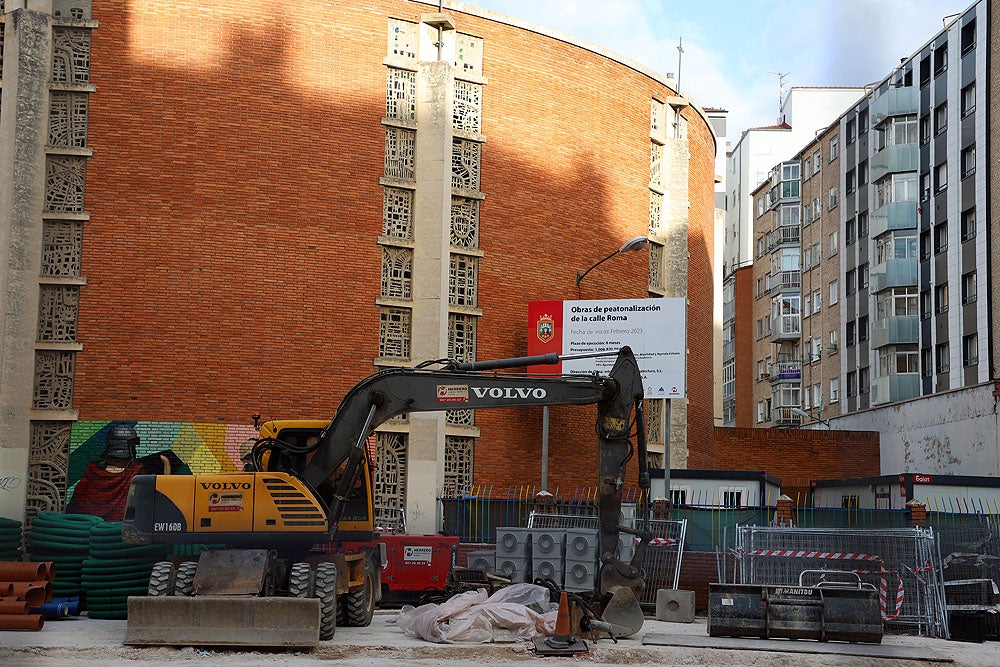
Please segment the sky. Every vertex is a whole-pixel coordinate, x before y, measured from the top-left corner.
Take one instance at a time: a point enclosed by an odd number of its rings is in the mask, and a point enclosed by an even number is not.
[[[476,0],[466,3],[535,23],[594,43],[637,62],[661,74],[678,73],[678,42],[682,45],[680,88],[703,107],[728,109],[728,141],[735,145],[744,129],[775,124],[778,116],[781,77],[786,91],[792,86],[862,86],[885,79],[902,58],[911,56],[943,28],[943,17],[965,11],[974,0]]]

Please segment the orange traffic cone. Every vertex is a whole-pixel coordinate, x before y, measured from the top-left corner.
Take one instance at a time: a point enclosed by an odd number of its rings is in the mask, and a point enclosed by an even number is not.
[[[583,640],[571,635],[570,624],[570,612],[567,592],[561,592],[554,635],[548,637],[538,636],[534,637],[536,652],[541,655],[569,655],[588,651],[587,645]]]

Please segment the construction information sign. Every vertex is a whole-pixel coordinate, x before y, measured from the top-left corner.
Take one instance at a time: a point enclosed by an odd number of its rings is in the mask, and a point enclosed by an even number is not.
[[[685,396],[686,360],[686,304],[684,298],[654,298],[650,299],[612,300],[540,301],[529,303],[529,327],[527,341],[527,355],[551,354],[570,355],[616,352],[623,346],[632,347],[642,374],[646,398],[679,398]],[[609,374],[615,361],[615,355],[578,359],[568,359],[554,365],[539,365],[528,368],[531,372],[553,374]]]

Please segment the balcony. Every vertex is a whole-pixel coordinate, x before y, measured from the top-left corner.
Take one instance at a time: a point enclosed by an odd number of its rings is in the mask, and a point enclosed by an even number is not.
[[[918,225],[917,208],[917,201],[902,201],[889,203],[873,211],[870,216],[870,234],[874,238],[887,231],[893,230],[916,229]]]
[[[767,275],[767,288],[768,292],[797,291],[801,288],[801,271],[797,270],[790,270],[781,272]]]
[[[776,343],[784,341],[797,340],[801,338],[801,315],[795,314],[793,315],[786,315],[772,316],[771,323],[771,335],[770,340]]]
[[[802,370],[802,364],[798,361],[781,361],[769,365],[768,372],[771,382],[797,381],[801,380]]]
[[[892,146],[887,146],[873,156],[870,161],[870,177],[872,182],[877,182],[890,173],[911,172],[918,172],[919,162],[919,149],[917,144],[901,144]]]
[[[891,374],[887,376],[876,378],[871,384],[871,396],[873,405],[903,401],[918,397],[920,393],[920,379],[919,374],[913,373],[905,374]]]
[[[871,103],[871,116],[873,125],[879,125],[891,116],[910,115],[918,114],[919,90],[915,87],[891,87]]]
[[[910,316],[893,316],[873,322],[871,333],[871,348],[876,349],[887,345],[904,344],[915,344],[919,342],[919,318],[915,315]]]
[[[869,273],[870,277],[870,291],[874,293],[893,287],[917,286],[918,262],[917,258],[907,258],[905,259],[894,259],[872,266]]]
[[[802,423],[802,417],[793,413],[790,409],[794,408],[801,408],[797,405],[794,406],[782,406],[772,408],[771,418],[773,427],[799,427]]]

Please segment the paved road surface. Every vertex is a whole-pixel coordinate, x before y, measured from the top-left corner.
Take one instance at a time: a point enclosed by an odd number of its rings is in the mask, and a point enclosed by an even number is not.
[[[590,653],[571,658],[536,656],[530,642],[476,645],[440,645],[405,636],[393,623],[396,611],[380,610],[369,628],[338,628],[335,638],[310,651],[271,651],[181,647],[128,647],[121,644],[127,622],[75,618],[47,622],[41,632],[0,631],[0,666],[77,667],[84,664],[105,667],[134,666],[138,663],[158,665],[189,665],[193,667],[253,667],[257,665],[317,667],[335,661],[338,667],[357,667],[368,665],[459,667],[472,664],[515,665],[522,667],[555,667],[571,665],[752,665],[756,667],[865,667],[879,666],[928,667],[948,665],[959,667],[995,667],[1000,664],[1000,641],[975,644],[920,637],[886,636],[881,646],[840,645],[840,653],[804,653],[800,650],[833,650],[837,645],[808,642],[790,642],[708,637],[703,617],[691,624],[671,623],[649,620],[638,635],[612,643],[609,639],[589,644]],[[883,652],[890,656],[844,655],[848,651],[859,653]]]

